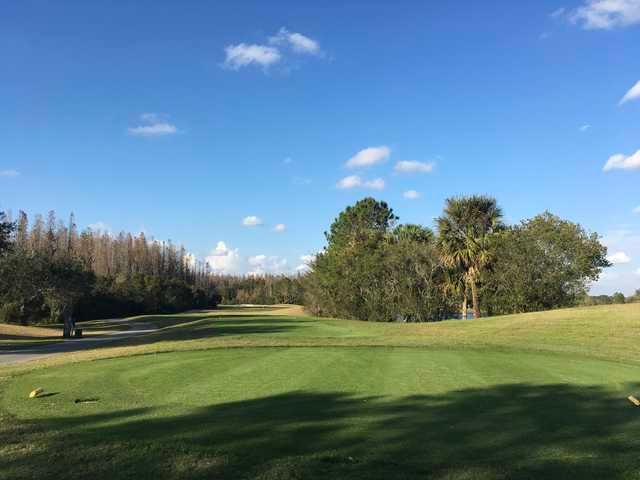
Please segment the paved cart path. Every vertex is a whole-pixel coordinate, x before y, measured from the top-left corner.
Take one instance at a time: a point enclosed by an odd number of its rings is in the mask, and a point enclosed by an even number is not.
[[[150,323],[136,322],[136,328],[131,330],[107,332],[99,336],[76,339],[65,339],[58,343],[41,345],[15,346],[2,347],[0,350],[0,365],[4,365],[20,363],[49,357],[56,354],[73,352],[95,348],[103,345],[106,343],[147,334],[155,331],[159,328]],[[122,322],[122,319],[111,319],[104,322]]]

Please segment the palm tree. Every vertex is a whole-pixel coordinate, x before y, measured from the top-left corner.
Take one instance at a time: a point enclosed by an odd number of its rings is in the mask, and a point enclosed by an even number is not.
[[[461,270],[464,282],[471,288],[474,318],[481,317],[478,296],[478,288],[479,276],[483,270],[491,261],[491,253],[490,242],[492,234],[503,226],[502,221],[502,212],[494,198],[480,195],[475,195],[467,197],[447,198],[443,215],[437,219],[438,229],[438,241],[440,253],[443,262],[448,268]]]
[[[459,268],[445,267],[444,272],[442,288],[445,295],[451,294],[457,298],[462,298],[461,312],[461,319],[467,319],[468,305],[468,289],[469,287],[465,277],[465,272]]]

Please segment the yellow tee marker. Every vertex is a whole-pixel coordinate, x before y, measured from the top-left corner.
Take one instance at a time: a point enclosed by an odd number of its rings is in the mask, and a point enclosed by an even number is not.
[[[632,403],[637,406],[640,406],[640,400],[639,400],[635,397],[631,395],[629,397],[628,395],[628,400]]]
[[[45,391],[41,388],[37,388],[29,393],[29,398],[34,398],[44,392]]]

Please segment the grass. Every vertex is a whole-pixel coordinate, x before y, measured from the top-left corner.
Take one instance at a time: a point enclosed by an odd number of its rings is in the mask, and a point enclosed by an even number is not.
[[[640,478],[640,410],[625,399],[629,393],[640,393],[640,361],[637,357],[640,332],[640,305],[578,309],[433,324],[381,324],[303,317],[298,310],[249,308],[136,318],[132,324],[154,323],[160,330],[122,344],[4,369],[6,377],[0,383],[0,478],[260,478],[265,479],[332,478],[426,478],[449,479],[494,478]],[[25,398],[34,387],[43,387],[49,395],[31,401]]]
[[[38,345],[53,343],[60,341],[60,332],[53,328],[33,327],[0,323],[0,346],[9,346]]]

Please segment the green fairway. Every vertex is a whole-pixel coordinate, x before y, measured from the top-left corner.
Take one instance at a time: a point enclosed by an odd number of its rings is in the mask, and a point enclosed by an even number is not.
[[[12,370],[12,375],[0,382],[0,470],[2,478],[250,478],[278,479],[337,478],[543,478],[576,476],[580,478],[640,478],[640,410],[625,399],[629,393],[640,393],[640,364],[632,359],[640,324],[639,306],[603,309],[578,309],[465,322],[446,322],[430,325],[392,325],[286,316],[277,311],[229,310],[164,318],[162,330],[137,345],[84,353],[75,360],[87,360],[42,368],[35,365]],[[563,345],[551,336],[546,343],[538,322],[549,332],[571,331]],[[42,386],[49,395],[33,400],[25,399],[30,390]],[[601,328],[611,333],[593,342]],[[572,328],[582,325],[582,335]]]

